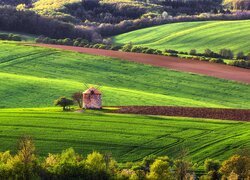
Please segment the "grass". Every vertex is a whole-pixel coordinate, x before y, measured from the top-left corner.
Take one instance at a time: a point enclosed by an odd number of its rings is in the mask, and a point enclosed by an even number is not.
[[[236,152],[240,148],[250,148],[250,143],[249,139],[250,133],[250,124],[246,122],[225,121],[201,119],[152,116],[126,115],[112,114],[97,111],[89,111],[82,113],[69,112],[64,113],[60,110],[55,108],[47,108],[45,109],[6,109],[0,110],[0,140],[1,142],[0,151],[11,150],[15,152],[18,138],[23,135],[29,135],[34,138],[37,149],[39,155],[45,156],[49,153],[57,153],[67,148],[72,147],[79,153],[87,154],[95,150],[103,153],[110,152],[119,162],[134,161],[139,160],[146,156],[152,154],[159,155],[167,155],[173,158],[177,158],[182,149],[188,150],[188,158],[201,166],[206,158],[215,158],[220,160],[224,160]]]
[[[44,107],[53,106],[53,101],[61,96],[66,96],[70,97],[73,92],[86,90],[82,83],[97,85],[102,85],[101,89],[103,93],[103,102],[105,106],[128,105],[167,105],[205,107],[246,108],[250,108],[249,85],[234,82],[215,78],[174,71],[120,60],[106,57],[96,56],[44,48],[27,46],[20,44],[5,42],[0,42],[0,80],[1,84],[0,89],[1,108],[11,108]]]
[[[245,38],[250,37],[250,20],[238,20],[236,21],[214,21],[192,22],[188,22],[168,24],[139,30],[119,35],[113,38],[114,42],[118,44],[125,44],[131,42],[135,45],[140,45],[158,49],[163,50],[168,49],[172,49],[181,51],[188,52],[192,49],[196,49],[200,53],[204,52],[204,50],[208,48],[216,52],[219,52],[219,50],[224,48],[228,48],[232,50],[236,53],[242,51],[245,53],[250,53],[250,41]]]

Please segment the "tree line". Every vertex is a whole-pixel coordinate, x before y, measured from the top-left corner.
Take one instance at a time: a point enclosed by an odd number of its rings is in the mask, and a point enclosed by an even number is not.
[[[41,157],[36,154],[36,149],[31,137],[25,136],[20,139],[18,145],[19,148],[16,154],[12,154],[10,151],[0,152],[0,179],[17,179],[21,180],[44,179],[44,180],[71,179],[102,180],[113,180],[117,179],[122,180],[191,180],[199,177],[195,173],[197,166],[185,158],[185,151],[181,151],[179,159],[172,159],[167,156],[162,156],[158,157],[154,155],[150,155],[137,162],[118,163],[112,156],[112,154],[108,153],[101,154],[101,153],[95,151],[85,156],[79,154],[72,148],[67,149],[57,154],[50,153],[45,157]],[[213,180],[228,179],[235,180],[250,179],[250,160],[249,151],[245,150],[242,151],[230,157],[221,163],[220,161],[211,159],[206,159],[203,166],[205,171],[199,178],[203,180]]]
[[[93,34],[90,29],[78,28],[71,24],[62,22],[57,20],[46,17],[41,16],[32,11],[28,11],[18,10],[14,7],[10,6],[0,6],[0,26],[1,30],[9,31],[13,31],[26,33],[40,35],[44,35],[53,38],[62,38],[71,37],[69,38],[83,37],[91,40]]]
[[[10,6],[0,6],[0,26],[1,30],[9,31],[13,31],[32,34],[37,35],[43,35],[52,38],[60,39],[65,38],[83,38],[89,41],[97,43],[102,43],[104,38],[102,37],[107,37],[128,32],[130,31],[158,25],[171,23],[178,22],[199,21],[208,20],[224,20],[243,19],[247,19],[250,17],[250,13],[246,12],[243,12],[235,14],[209,14],[189,16],[181,16],[171,17],[165,12],[161,14],[155,15],[151,13],[146,15],[138,19],[130,20],[124,20],[116,24],[108,23],[101,23],[83,22],[77,25],[71,23],[65,22],[52,18],[42,16],[35,13],[34,11],[18,9],[14,7]]]
[[[250,68],[250,53],[245,54],[241,51],[236,54],[234,54],[232,50],[223,48],[219,52],[215,52],[209,49],[205,49],[203,53],[198,53],[195,49],[191,49],[190,52],[186,52],[169,49],[166,49],[163,51],[156,49],[142,46],[134,45],[130,43],[123,45],[116,45],[112,44],[112,40],[108,38],[100,42],[104,43],[97,43],[89,42],[88,40],[80,38],[74,39],[67,38],[63,39],[53,39],[41,36],[36,39],[37,44],[38,43],[53,44],[73,46],[89,48],[102,49],[119,51],[151,54],[169,56],[186,58],[212,62],[213,63],[220,63],[225,64],[224,59],[233,60],[227,63],[229,65],[245,68]]]

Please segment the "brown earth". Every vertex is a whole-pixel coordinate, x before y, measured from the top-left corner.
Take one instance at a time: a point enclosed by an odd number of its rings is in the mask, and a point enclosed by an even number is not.
[[[135,62],[140,63],[147,64],[155,66],[162,67],[179,71],[194,73],[209,76],[230,80],[238,81],[238,82],[250,84],[250,70],[242,68],[220,64],[201,61],[188,59],[184,59],[175,57],[171,57],[156,55],[145,54],[139,53],[134,53],[117,51],[97,49],[87,48],[68,46],[59,45],[41,44],[32,44],[33,46],[37,46],[53,48],[61,49],[66,50],[83,53],[95,55],[107,56]]]
[[[190,117],[201,118],[216,119],[231,120],[246,121],[250,122],[250,110],[248,109],[229,109],[209,108],[204,108],[184,107],[163,106],[123,106],[117,108],[119,109],[111,111],[114,113],[134,114],[149,115],[160,115],[169,116]]]

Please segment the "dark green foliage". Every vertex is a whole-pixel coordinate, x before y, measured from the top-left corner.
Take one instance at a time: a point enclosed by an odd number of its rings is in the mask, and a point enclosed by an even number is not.
[[[91,34],[93,31],[81,28],[77,28],[71,24],[63,22],[53,19],[44,17],[39,15],[32,11],[18,11],[15,7],[5,6],[0,6],[0,24],[1,30],[9,31],[13,31],[26,33],[40,35],[44,35],[53,38],[63,38],[67,37],[70,38],[83,37],[87,39],[91,39]]]
[[[250,61],[240,60],[236,60],[228,62],[229,65],[240,67],[245,68],[250,68]]]
[[[240,52],[238,52],[236,58],[238,60],[245,60],[246,58],[246,57],[242,51]]]
[[[165,52],[168,53],[178,54],[179,52],[175,50],[167,49],[166,48]],[[183,52],[181,53],[180,51],[180,54],[185,54]]]
[[[17,41],[21,41],[22,40],[21,36],[13,34],[1,33],[0,34],[0,40],[4,40]]]
[[[219,53],[221,56],[222,57],[228,59],[233,59],[234,57],[234,53],[229,49],[221,49]]]
[[[215,58],[219,58],[222,56],[220,55],[217,53],[216,53],[209,49],[205,49],[204,54],[204,56],[209,57]]]
[[[218,63],[224,64],[224,63],[223,59],[219,58],[220,59],[210,59],[209,62]]]
[[[60,97],[59,99],[55,100],[54,104],[55,106],[59,106],[63,107],[63,111],[68,110],[70,110],[70,106],[74,104],[73,100],[69,99],[68,99],[65,97]]]
[[[191,49],[193,50],[190,50],[189,54],[192,55],[196,55],[196,53],[197,53],[195,49]]]

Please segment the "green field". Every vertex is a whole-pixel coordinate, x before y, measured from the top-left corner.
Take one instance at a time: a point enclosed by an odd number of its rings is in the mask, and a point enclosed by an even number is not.
[[[250,20],[241,20],[237,21],[215,21],[193,22],[188,22],[168,24],[144,29],[131,32],[119,35],[113,38],[114,42],[118,44],[125,44],[131,42],[135,45],[140,45],[153,48],[160,49],[160,50],[171,49],[188,52],[192,49],[196,49],[197,51],[201,53],[208,48],[216,52],[223,48],[228,48],[232,50],[236,53],[242,51],[246,53],[250,53]]]
[[[0,141],[1,143],[0,150],[3,151],[10,149],[15,153],[17,140],[21,135],[29,135],[34,138],[38,154],[44,156],[49,153],[55,153],[72,146],[77,152],[86,154],[96,150],[103,153],[110,152],[120,162],[139,160],[146,156],[151,154],[160,155],[167,155],[173,158],[178,157],[181,150],[186,149],[188,152],[188,157],[194,162],[202,164],[207,157],[222,160],[237,152],[238,148],[243,148],[250,147],[250,123],[242,122],[213,120],[151,116],[121,115],[90,111],[83,113],[64,113],[57,109],[10,109],[0,110]]]
[[[1,102],[0,107],[5,108],[22,107],[44,107],[53,106],[53,101],[61,96],[66,96],[70,97],[73,92],[86,90],[82,83],[102,85],[102,88],[104,105],[170,105],[185,106],[208,107],[250,108],[250,99],[249,94],[250,90],[250,86],[230,81],[192,74],[178,72],[161,68],[153,67],[105,57],[88,55],[77,53],[44,48],[19,45],[14,43],[2,42],[0,45],[0,96]]]

